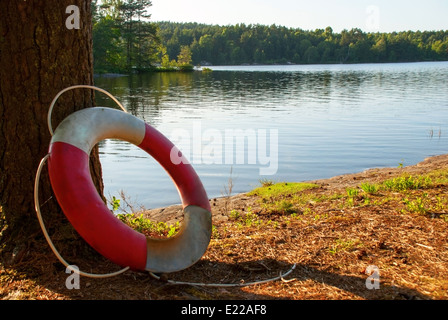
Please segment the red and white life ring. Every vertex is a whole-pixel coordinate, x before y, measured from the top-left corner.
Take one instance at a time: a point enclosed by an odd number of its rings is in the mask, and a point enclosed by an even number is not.
[[[186,159],[178,164],[172,162],[170,156],[175,145],[158,131],[140,119],[122,111],[108,108],[96,107],[75,112],[62,121],[55,131],[49,147],[48,169],[52,187],[59,204],[70,222],[80,235],[96,250],[105,257],[121,266],[137,270],[156,272],[175,272],[191,266],[201,258],[207,249],[210,240],[212,227],[211,210],[208,198],[201,181],[191,165]],[[161,164],[173,180],[179,192],[184,210],[184,221],[177,235],[166,240],[150,239],[121,222],[112,214],[98,193],[91,178],[89,166],[89,156],[93,147],[102,139],[119,139],[132,143],[145,151]]]

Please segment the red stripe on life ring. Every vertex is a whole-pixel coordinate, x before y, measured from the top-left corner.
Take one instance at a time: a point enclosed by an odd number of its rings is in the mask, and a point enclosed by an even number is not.
[[[179,150],[173,143],[157,130],[147,124],[146,125],[145,136],[139,147],[151,155],[154,159],[158,161],[167,172],[173,180],[179,192],[182,202],[184,208],[190,205],[198,206],[208,211],[211,211],[211,209],[208,197],[201,181],[192,166],[185,158],[178,164],[174,164],[171,159],[172,152],[181,154]]]
[[[55,142],[50,145],[50,156],[48,162],[50,180],[56,197],[64,213],[71,224],[84,239],[88,243],[99,253],[121,266],[137,270],[144,270],[146,265],[147,245],[145,236],[129,227],[113,216],[99,195],[91,178],[89,166],[89,155],[80,149],[64,142]]]

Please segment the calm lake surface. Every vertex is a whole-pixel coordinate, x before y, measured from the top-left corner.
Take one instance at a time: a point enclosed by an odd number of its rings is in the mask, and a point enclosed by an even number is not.
[[[245,66],[211,67],[214,72],[167,73],[95,78],[95,84],[115,95],[131,113],[143,119],[171,139],[189,158],[201,179],[210,198],[224,196],[230,176],[234,184],[232,194],[246,192],[259,185],[261,179],[280,181],[303,181],[362,171],[373,167],[397,167],[400,163],[411,166],[429,156],[448,153],[448,62],[425,63],[291,66]],[[100,143],[101,158],[106,197],[117,196],[122,189],[133,203],[149,209],[180,203],[180,198],[172,181],[160,165],[144,152],[126,142],[107,140]],[[97,105],[115,107],[113,102],[97,93]]]

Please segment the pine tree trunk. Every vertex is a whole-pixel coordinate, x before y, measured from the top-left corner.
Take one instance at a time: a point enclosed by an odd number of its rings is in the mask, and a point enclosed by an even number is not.
[[[92,29],[90,0],[29,0],[25,1],[9,0],[2,0],[0,14],[0,203],[4,220],[0,219],[1,242],[8,248],[13,248],[27,242],[30,238],[41,234],[34,206],[34,180],[39,162],[47,153],[51,137],[47,125],[47,113],[52,100],[59,91],[69,86],[79,84],[93,85]],[[54,108],[52,120],[54,129],[61,120],[76,110],[94,106],[94,94],[91,90],[77,89],[63,94]],[[44,202],[52,197],[51,186],[44,170],[40,185],[41,201],[47,220],[60,220],[61,212],[55,200]],[[101,170],[97,148],[92,153],[92,163],[93,177],[97,184],[99,191],[102,192]],[[79,7],[79,29],[70,29],[66,27],[66,20],[72,15],[65,10],[70,4]]]

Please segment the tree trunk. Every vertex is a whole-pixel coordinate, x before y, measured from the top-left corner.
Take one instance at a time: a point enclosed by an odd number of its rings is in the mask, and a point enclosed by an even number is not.
[[[47,125],[47,113],[52,100],[59,91],[69,86],[79,84],[93,85],[93,77],[91,0],[29,0],[25,1],[9,0],[2,0],[0,14],[0,202],[3,217],[0,221],[0,235],[3,244],[10,248],[19,247],[37,235],[41,235],[34,207],[34,180],[39,162],[47,153],[51,137]],[[77,89],[63,94],[55,106],[52,119],[54,129],[63,118],[77,110],[94,106],[94,94],[91,90]],[[50,183],[45,169],[40,183],[41,205],[47,221],[57,221],[67,223],[65,219],[61,219],[62,214],[52,194]],[[92,175],[102,193],[101,168],[97,148],[92,151]],[[79,17],[79,29],[66,27],[66,19],[74,21]],[[78,16],[66,11],[71,4],[80,9]]]

